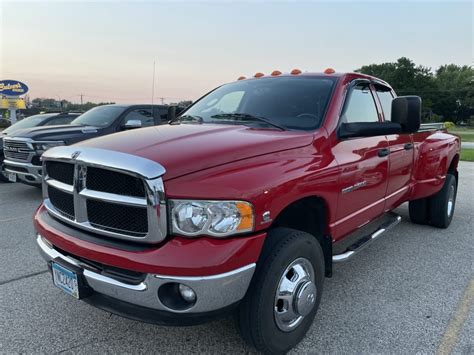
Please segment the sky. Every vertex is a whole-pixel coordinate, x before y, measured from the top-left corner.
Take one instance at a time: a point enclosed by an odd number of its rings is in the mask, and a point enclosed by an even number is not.
[[[368,1],[364,2],[346,1],[294,1],[187,1],[109,1],[101,2],[79,1],[36,1],[28,2],[0,0],[0,79],[20,80],[30,86],[30,97],[55,97],[79,103],[81,93],[85,102],[150,103],[152,99],[153,65],[155,61],[154,102],[175,102],[189,99],[193,101],[220,84],[232,81],[241,75],[250,76],[257,72],[269,73],[276,69],[286,72],[296,67],[304,71],[322,71],[329,66],[339,71],[351,71],[367,64],[387,62],[405,56],[420,64],[434,69],[444,64],[471,65],[473,60],[473,2],[443,1]]]

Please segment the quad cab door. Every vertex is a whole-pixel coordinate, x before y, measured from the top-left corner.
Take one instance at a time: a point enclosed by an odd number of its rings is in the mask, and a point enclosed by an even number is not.
[[[389,168],[385,207],[386,212],[396,207],[406,200],[406,197],[409,191],[409,186],[412,174],[414,155],[414,146],[412,134],[406,133],[387,135],[390,152],[389,157]],[[391,121],[391,107],[394,94],[390,88],[381,84],[377,84],[374,86],[379,103],[379,111],[383,112],[384,121]]]
[[[388,170],[389,148],[386,135],[366,137],[340,138],[333,148],[333,153],[341,169],[341,175],[339,187],[339,196],[335,222],[333,226],[335,233],[334,237],[336,241],[353,231],[363,226],[383,213],[385,205],[384,201],[388,178]],[[342,122],[349,123],[381,122],[382,118],[377,110],[375,93],[371,84],[365,81],[359,82],[349,88],[340,118],[339,126]]]

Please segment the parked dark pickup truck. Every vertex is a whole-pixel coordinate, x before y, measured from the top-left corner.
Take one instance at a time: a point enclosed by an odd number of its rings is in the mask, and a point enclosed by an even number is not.
[[[297,344],[311,326],[320,302],[325,277],[330,277],[334,263],[345,261],[400,222],[401,217],[391,211],[408,200],[410,216],[414,222],[447,228],[453,217],[457,188],[460,139],[442,130],[420,128],[421,99],[415,96],[397,97],[387,82],[357,73],[339,74],[329,69],[324,73],[303,73],[295,69],[291,74],[258,75],[221,86],[196,102],[172,124],[90,140],[68,147],[53,148],[44,154],[43,202],[34,217],[38,245],[52,272],[54,284],[70,295],[111,312],[148,322],[179,324],[191,324],[228,312],[234,312],[238,328],[246,342],[267,353],[283,353]]]
[[[4,138],[5,170],[10,181],[19,181],[30,185],[41,186],[42,168],[40,158],[44,151],[52,147],[72,144],[84,140],[125,130],[162,124],[168,122],[168,112],[169,106],[159,105],[105,105],[91,109],[67,125],[46,126],[20,130]]]
[[[0,181],[7,182],[9,177],[7,172],[4,169],[4,164],[3,139],[7,136],[14,136],[16,132],[28,128],[44,126],[61,125],[68,124],[80,115],[82,113],[68,112],[70,113],[62,112],[60,113],[47,113],[30,116],[14,124],[1,132],[0,133]]]

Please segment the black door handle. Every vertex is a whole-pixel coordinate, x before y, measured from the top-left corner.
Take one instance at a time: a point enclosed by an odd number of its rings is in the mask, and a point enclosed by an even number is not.
[[[384,157],[389,155],[390,153],[390,149],[388,148],[383,148],[378,150],[378,156],[380,157]]]
[[[412,143],[408,143],[404,145],[404,149],[406,150],[410,150],[413,149],[413,145]]]

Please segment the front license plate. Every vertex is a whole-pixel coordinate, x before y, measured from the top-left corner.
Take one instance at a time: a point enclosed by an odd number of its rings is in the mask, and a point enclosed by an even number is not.
[[[79,299],[79,292],[78,277],[76,273],[58,264],[53,262],[52,265],[53,281],[56,286],[61,289],[68,294],[78,299]]]
[[[9,173],[8,176],[8,180],[11,182],[17,182],[17,177],[16,173]]]

